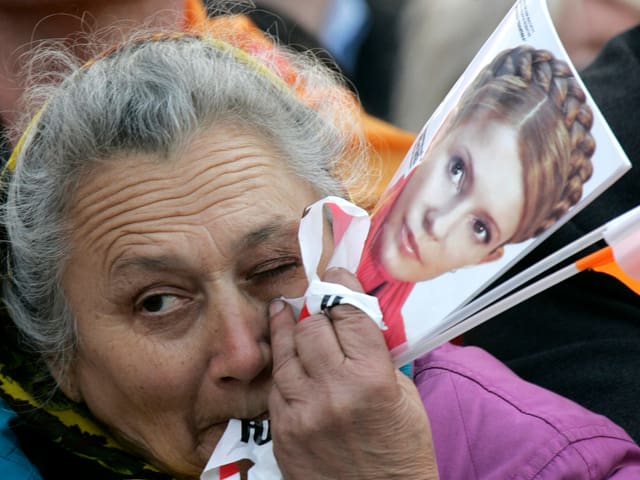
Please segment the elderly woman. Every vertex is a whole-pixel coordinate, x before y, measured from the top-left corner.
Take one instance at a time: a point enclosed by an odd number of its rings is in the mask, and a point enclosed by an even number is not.
[[[8,236],[6,302],[13,324],[4,326],[12,340],[2,348],[2,393],[21,416],[15,428],[27,454],[47,479],[68,475],[107,478],[197,478],[230,419],[272,419],[274,453],[285,478],[453,478],[631,478],[640,474],[640,450],[618,426],[562,398],[525,383],[480,350],[446,346],[415,362],[413,383],[393,367],[381,333],[363,313],[344,305],[296,324],[291,310],[276,298],[301,296],[306,284],[295,233],[305,206],[328,194],[345,194],[366,151],[351,113],[352,101],[339,95],[331,78],[310,60],[267,49],[247,51],[213,38],[179,34],[158,34],[132,40],[73,70],[57,87],[34,91],[45,101],[19,141],[6,173],[4,224]],[[359,290],[358,280],[343,270],[328,270],[323,278]]]

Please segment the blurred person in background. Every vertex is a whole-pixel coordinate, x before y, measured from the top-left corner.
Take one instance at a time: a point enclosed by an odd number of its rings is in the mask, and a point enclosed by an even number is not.
[[[257,11],[250,13],[251,18],[263,29],[273,24],[273,15],[281,17],[280,31],[270,31],[286,43],[295,46],[296,41],[302,40],[307,47],[317,47],[327,50],[339,66],[341,70],[353,84],[366,111],[385,120],[390,120],[391,104],[390,95],[393,87],[394,67],[398,55],[400,37],[399,22],[408,0],[305,0],[293,2],[289,0],[256,0]],[[274,14],[265,22],[259,18],[264,15],[264,11]],[[307,41],[299,35],[306,35]]]
[[[616,35],[636,25],[640,20],[640,0],[550,0],[549,3],[556,27],[563,42],[576,68],[581,70],[588,66],[595,58],[606,42]]]
[[[400,49],[394,70],[396,74],[392,94],[390,118],[398,126],[411,130],[419,130],[424,124],[506,13],[514,5],[514,0],[495,0],[491,2],[476,0],[408,0],[400,18]],[[549,9],[560,37],[577,69],[584,68],[610,38],[640,22],[640,0],[548,0]]]
[[[29,52],[32,47],[42,41],[57,40],[65,41],[67,45],[75,45],[74,53],[85,60],[87,55],[79,46],[90,32],[103,31],[102,40],[106,46],[133,28],[144,24],[153,25],[162,28],[180,28],[185,26],[184,8],[185,0],[117,0],[113,1],[97,0],[86,1],[70,0],[47,1],[43,0],[0,0],[0,158],[6,158],[9,147],[3,132],[14,120],[20,110],[19,102],[23,92],[27,73],[24,69],[25,62],[29,57]]]

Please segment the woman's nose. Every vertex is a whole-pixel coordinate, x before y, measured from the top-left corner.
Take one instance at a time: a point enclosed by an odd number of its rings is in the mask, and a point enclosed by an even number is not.
[[[210,347],[211,355],[209,362],[209,374],[215,382],[225,382],[238,381],[244,383],[249,383],[257,377],[271,369],[271,352],[268,340],[268,324],[265,311],[261,311],[239,294],[235,299],[226,297],[223,304],[212,309],[211,317],[207,319],[212,335],[208,336],[212,343]]]
[[[461,222],[464,215],[465,206],[461,203],[454,203],[456,204],[447,205],[437,209],[428,210],[425,214],[423,222],[423,229],[433,238],[439,241],[447,237],[453,228]]]

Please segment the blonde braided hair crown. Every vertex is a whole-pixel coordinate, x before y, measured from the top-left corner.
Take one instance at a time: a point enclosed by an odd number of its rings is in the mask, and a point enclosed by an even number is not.
[[[535,87],[545,93],[548,101],[552,103],[560,114],[568,134],[570,149],[568,164],[564,168],[564,185],[544,210],[535,214],[529,219],[525,218],[511,241],[519,242],[540,234],[552,225],[574,205],[582,196],[583,184],[591,177],[593,170],[591,158],[595,150],[596,143],[590,131],[593,124],[593,113],[586,101],[586,94],[566,62],[555,57],[551,52],[526,45],[522,45],[502,52],[481,72],[470,90],[475,90],[500,78],[517,77],[530,88]]]

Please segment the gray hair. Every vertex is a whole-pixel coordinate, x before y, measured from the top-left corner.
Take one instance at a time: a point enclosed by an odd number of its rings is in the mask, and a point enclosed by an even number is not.
[[[12,319],[28,342],[63,379],[75,354],[76,340],[75,320],[65,299],[61,280],[69,250],[70,231],[65,216],[77,186],[98,165],[134,153],[151,154],[160,161],[170,161],[200,132],[231,124],[263,136],[281,152],[288,168],[315,187],[319,195],[340,194],[349,180],[335,174],[340,162],[357,163],[365,158],[364,143],[352,115],[346,114],[355,102],[334,103],[331,96],[302,101],[300,92],[335,92],[339,90],[330,73],[310,57],[279,52],[279,62],[285,59],[296,70],[296,85],[288,86],[275,73],[280,64],[270,65],[267,51],[264,58],[250,57],[236,48],[211,39],[189,35],[150,40],[135,39],[82,67],[76,65],[58,86],[41,86],[34,92],[45,102],[38,117],[27,130],[12,177],[5,187],[7,199],[2,214],[9,242],[7,256],[8,279],[4,283],[4,298]],[[58,63],[70,64],[69,59],[58,52]]]

